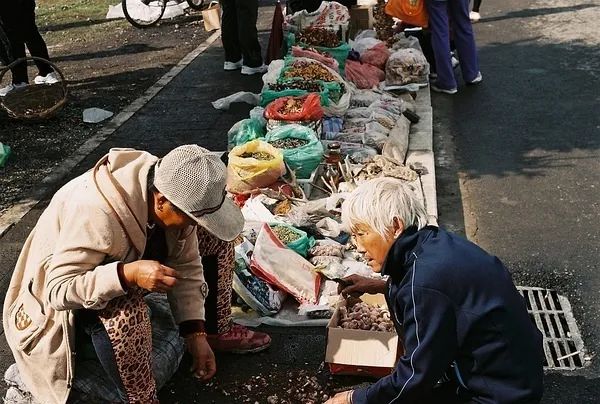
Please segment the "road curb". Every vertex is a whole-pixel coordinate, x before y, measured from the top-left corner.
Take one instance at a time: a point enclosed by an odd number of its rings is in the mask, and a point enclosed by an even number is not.
[[[54,185],[68,174],[103,142],[154,97],[175,77],[197,57],[205,51],[220,37],[221,31],[217,30],[200,45],[189,53],[138,98],[126,107],[94,135],[86,141],[47,176],[41,180],[41,185],[36,189],[31,197],[20,201],[8,209],[4,214],[0,215],[0,238],[21,219],[50,192]]]

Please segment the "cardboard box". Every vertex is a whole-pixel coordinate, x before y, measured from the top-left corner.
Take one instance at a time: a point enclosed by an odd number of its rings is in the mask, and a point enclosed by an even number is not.
[[[211,3],[208,9],[202,10],[202,14],[205,30],[209,32],[214,30],[221,29],[221,12],[220,7],[217,2],[215,5]]]
[[[339,318],[339,307],[346,305],[346,301],[341,301],[329,322],[327,328],[327,343],[325,360],[329,365],[332,374],[365,375],[380,378],[392,373],[397,360],[403,353],[403,349],[396,332],[385,332],[338,328]],[[360,299],[371,305],[387,306],[383,295],[369,296],[365,295]]]
[[[372,29],[374,24],[373,10],[373,6],[367,5],[365,6],[355,6],[351,7],[350,12],[349,34],[351,38],[355,38],[356,34],[363,30]]]

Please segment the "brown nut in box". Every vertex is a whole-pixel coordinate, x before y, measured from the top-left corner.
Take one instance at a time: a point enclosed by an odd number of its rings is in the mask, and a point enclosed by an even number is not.
[[[383,377],[392,373],[398,358],[403,354],[404,350],[395,330],[387,331],[371,330],[370,326],[368,330],[358,329],[342,328],[340,322],[343,317],[342,307],[347,308],[349,303],[345,300],[340,300],[327,326],[327,343],[325,360],[328,364],[332,374],[356,375],[370,376],[378,378]],[[361,300],[371,306],[386,307],[384,295],[362,295]]]

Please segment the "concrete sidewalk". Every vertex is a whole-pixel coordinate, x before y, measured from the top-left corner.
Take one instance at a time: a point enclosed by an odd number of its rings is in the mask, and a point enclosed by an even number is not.
[[[97,160],[114,147],[130,147],[146,150],[157,155],[162,155],[180,144],[195,143],[212,150],[226,150],[227,142],[226,133],[235,122],[246,117],[252,106],[235,103],[229,111],[217,111],[212,106],[210,102],[241,90],[258,93],[262,86],[261,75],[248,77],[236,72],[226,72],[222,71],[223,55],[221,44],[219,39],[205,51],[196,57],[156,95],[135,113],[64,177],[49,187],[55,189],[67,181],[91,168]],[[161,401],[167,403],[177,402],[188,403],[202,402],[231,403],[240,402],[226,390],[231,386],[246,382],[254,376],[272,374],[274,390],[291,388],[287,382],[290,371],[304,369],[314,374],[322,363],[326,345],[324,328],[267,328],[273,339],[272,347],[264,353],[247,356],[221,355],[217,357],[218,375],[210,385],[201,385],[190,376],[186,357],[179,371],[173,379],[160,393]],[[413,126],[409,162],[420,161],[425,164],[428,173],[423,176],[423,192],[429,201],[428,214],[438,217],[435,201],[435,171],[433,165],[431,111],[429,89],[419,92],[418,103],[418,112],[424,117],[419,124]],[[48,202],[51,192],[17,223],[1,237],[0,254],[0,306],[3,301],[11,274],[22,244]],[[0,338],[0,372],[4,372],[13,360],[2,334]],[[261,13],[259,26],[263,29],[270,24],[271,5]],[[267,397],[256,397],[261,403]],[[356,382],[343,380],[342,384]],[[2,384],[0,393],[5,392]],[[263,40],[269,37],[263,34]]]

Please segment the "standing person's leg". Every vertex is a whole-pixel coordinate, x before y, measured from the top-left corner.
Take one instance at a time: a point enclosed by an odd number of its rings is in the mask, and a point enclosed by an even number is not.
[[[238,18],[236,6],[236,0],[220,0],[220,4],[222,12],[221,34],[225,55],[225,70],[233,70],[241,68],[242,53],[238,33]]]
[[[258,0],[236,0],[238,23],[238,34],[244,60],[244,66],[251,68],[261,67],[263,63],[261,48],[258,38],[257,26],[258,8]]]
[[[15,60],[26,56],[24,38],[22,31],[22,24],[23,14],[21,11],[20,2],[16,1],[6,1],[2,6],[2,14],[5,32],[10,44],[13,60]],[[25,63],[21,63],[11,69],[13,84],[20,84],[28,82],[27,71],[27,67]]]
[[[217,257],[213,255],[208,256],[203,254],[202,261],[204,277],[208,287],[208,294],[205,299],[205,329],[208,334],[219,334],[218,302],[219,290],[218,291],[219,277],[219,272],[217,262]]]
[[[474,5],[472,11],[479,13],[482,0],[474,0]]]
[[[49,60],[49,54],[46,44],[39,31],[35,21],[35,0],[20,0],[22,10],[23,38],[32,57],[33,56]],[[35,61],[40,76],[45,76],[54,71],[48,64],[39,61]]]
[[[460,64],[464,81],[468,83],[478,82],[480,75],[477,52],[473,30],[469,17],[469,0],[449,0],[449,11],[452,19],[454,38],[459,57]]]
[[[457,86],[452,67],[451,60],[449,32],[448,7],[448,2],[441,0],[426,0],[426,4],[429,15],[429,21],[432,46],[435,58],[437,77],[435,84],[436,87],[445,90],[455,90]]]

